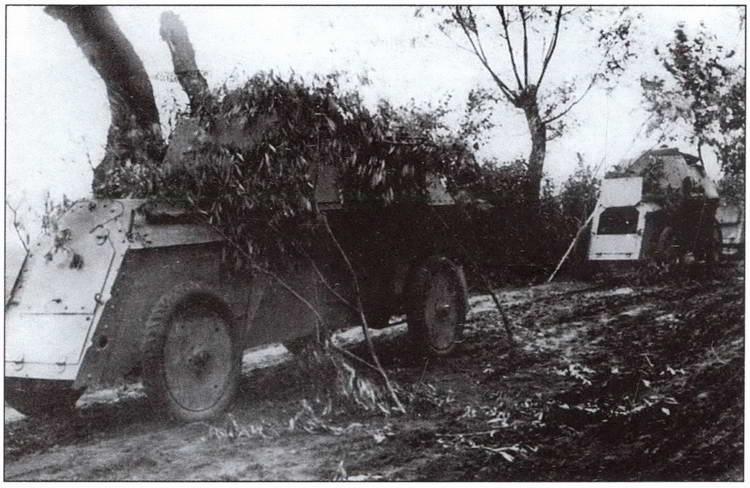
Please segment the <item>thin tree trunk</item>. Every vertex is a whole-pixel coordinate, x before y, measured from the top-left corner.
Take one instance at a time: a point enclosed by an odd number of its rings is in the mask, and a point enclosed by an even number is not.
[[[128,40],[119,28],[107,8],[102,6],[47,6],[44,11],[52,17],[65,23],[71,35],[89,62],[105,83],[111,112],[111,121],[107,139],[106,153],[101,163],[95,168],[93,186],[95,195],[104,193],[110,197],[126,196],[118,193],[117,183],[112,181],[111,175],[125,163],[136,164],[150,162],[160,162],[164,151],[164,146],[157,107],[154,99],[152,85],[141,60]]]
[[[208,87],[207,82],[198,68],[195,59],[195,53],[185,26],[178,16],[170,11],[162,13],[160,20],[160,35],[169,47],[172,58],[174,70],[179,82],[189,99],[192,115],[196,114],[205,102],[208,95]]]

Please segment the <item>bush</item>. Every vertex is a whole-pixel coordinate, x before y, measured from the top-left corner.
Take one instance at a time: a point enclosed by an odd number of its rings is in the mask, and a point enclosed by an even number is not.
[[[465,198],[464,210],[469,217],[463,225],[460,235],[477,263],[487,270],[498,281],[540,279],[552,271],[594,206],[598,191],[599,181],[594,177],[592,169],[580,162],[577,171],[563,183],[561,192],[556,194],[554,185],[548,177],[543,182],[538,209],[534,209],[528,202],[524,194],[524,180],[526,176],[526,162],[520,159],[504,164],[494,161],[474,165],[471,172],[465,172],[462,176],[463,189],[473,198]],[[579,261],[584,258],[585,253],[578,252],[577,257]],[[585,250],[585,240],[577,248]]]

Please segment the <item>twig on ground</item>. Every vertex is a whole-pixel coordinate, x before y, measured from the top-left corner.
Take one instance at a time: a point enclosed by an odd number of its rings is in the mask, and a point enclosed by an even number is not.
[[[331,347],[332,347],[341,353],[353,359],[374,370],[379,372],[378,368],[364,359],[357,355],[335,344],[331,343]]]
[[[426,373],[427,367],[429,363],[429,359],[428,357],[425,361],[425,362],[422,373],[418,382],[416,383],[418,384],[422,383],[424,379]]]
[[[499,299],[492,289],[491,284],[487,278],[480,271],[479,273],[485,284],[486,289],[490,295],[494,303],[496,308],[500,314],[505,329],[508,336],[509,342],[511,346],[511,352],[513,352],[516,346],[514,337],[511,329],[510,322],[506,314],[504,309],[501,305]]]
[[[493,429],[491,430],[470,432],[456,433],[436,434],[436,436],[441,437],[467,437],[488,435],[493,436],[500,431],[497,429]]]
[[[712,345],[710,349],[709,349],[712,354],[716,360],[718,362],[723,365],[725,365],[729,363],[728,361],[721,359],[715,350],[714,346]]]
[[[648,354],[647,353],[643,353],[641,354],[646,360],[646,361],[651,368],[654,368],[654,364],[651,361]]]

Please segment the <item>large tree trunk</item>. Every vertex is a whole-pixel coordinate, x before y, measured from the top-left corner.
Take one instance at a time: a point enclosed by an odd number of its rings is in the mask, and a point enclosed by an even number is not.
[[[67,26],[72,36],[86,57],[105,83],[111,112],[111,122],[107,138],[106,153],[101,163],[94,169],[93,193],[98,196],[121,197],[133,194],[133,189],[124,182],[121,173],[124,166],[132,164],[155,164],[160,162],[164,151],[164,146],[158,113],[151,84],[142,62],[128,40],[121,31],[105,6],[47,6],[44,11],[54,18],[63,21]]]
[[[170,10],[162,14],[160,18],[160,35],[169,47],[172,58],[174,70],[180,84],[188,96],[192,114],[196,115],[208,97],[208,86],[206,81],[196,64],[194,50],[189,38],[187,30],[179,17]]]
[[[541,118],[537,101],[535,90],[530,90],[527,96],[521,98],[520,103],[520,108],[524,111],[531,137],[531,151],[528,160],[528,165],[524,193],[530,208],[534,210],[538,209],[539,203],[539,198],[546,154],[546,144],[547,140],[546,125]]]

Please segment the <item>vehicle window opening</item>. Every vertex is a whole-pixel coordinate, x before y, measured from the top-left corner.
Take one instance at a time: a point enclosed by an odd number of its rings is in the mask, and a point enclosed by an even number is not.
[[[631,234],[636,233],[638,222],[638,210],[634,207],[612,207],[604,210],[600,216],[598,231],[599,234]]]

